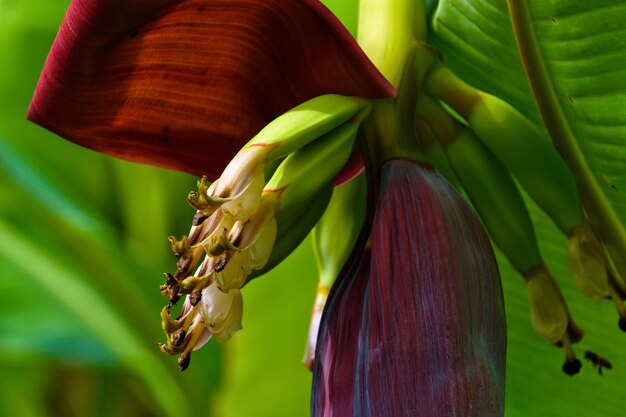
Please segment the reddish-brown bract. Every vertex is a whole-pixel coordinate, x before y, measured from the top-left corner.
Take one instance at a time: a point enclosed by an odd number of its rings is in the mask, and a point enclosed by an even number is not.
[[[389,97],[395,95],[393,89],[374,67],[340,23],[320,2],[314,0],[73,0],[47,60],[28,113],[29,119],[76,143],[129,160],[175,169],[216,178],[235,153],[268,122],[289,109],[315,96],[331,93],[369,97]]]
[[[313,416],[406,417],[490,417],[503,415],[506,332],[501,286],[496,262],[487,237],[475,215],[454,189],[432,170],[406,160],[392,160],[383,164],[380,191],[371,237],[371,263],[352,270],[360,273],[343,277],[341,282],[368,279],[367,289],[354,292],[350,288],[362,288],[365,284],[343,284],[346,291],[331,293],[328,305],[356,302],[362,295],[361,310],[352,317],[340,316],[341,309],[325,311],[320,328],[312,404]],[[348,358],[352,366],[330,367],[338,361],[330,362],[323,356],[329,353],[338,356],[334,349],[327,348],[346,336],[352,339],[341,343],[349,347]],[[351,388],[350,393],[339,398],[326,395],[322,398],[318,394]],[[341,330],[355,321],[360,329]]]

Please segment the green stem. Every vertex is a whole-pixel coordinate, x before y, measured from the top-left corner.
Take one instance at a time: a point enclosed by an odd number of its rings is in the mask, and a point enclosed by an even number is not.
[[[397,90],[398,96],[395,101],[385,100],[376,102],[371,115],[364,125],[369,160],[376,166],[380,166],[387,159],[402,158],[420,161],[425,160],[418,150],[412,121],[417,74],[414,58],[416,48],[426,37],[426,8],[423,0],[360,0],[358,42],[372,61]]]
[[[381,72],[392,84],[395,88],[399,88],[405,66],[411,55],[416,41],[424,41],[426,37],[426,7],[423,0],[360,0],[358,42],[368,56]]]
[[[626,264],[624,258],[626,251],[626,232],[622,223],[608,200],[602,191],[589,166],[564,113],[547,68],[537,39],[534,32],[532,18],[527,0],[507,0],[517,43],[529,83],[545,126],[555,146],[562,156],[575,178],[581,198],[581,202],[592,223],[600,235],[611,258],[622,277],[626,277]]]

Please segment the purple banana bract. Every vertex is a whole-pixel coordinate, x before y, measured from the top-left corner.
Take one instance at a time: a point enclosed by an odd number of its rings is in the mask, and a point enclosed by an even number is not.
[[[504,390],[506,330],[501,284],[496,262],[487,237],[477,218],[457,192],[433,170],[407,160],[390,160],[382,166],[380,191],[372,228],[370,248],[357,247],[330,296],[320,327],[314,372],[312,417],[386,417],[502,416],[504,411]]]

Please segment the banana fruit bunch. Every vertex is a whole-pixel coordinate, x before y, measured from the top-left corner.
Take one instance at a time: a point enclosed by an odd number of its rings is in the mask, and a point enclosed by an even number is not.
[[[581,207],[576,185],[566,165],[548,139],[520,113],[506,102],[466,84],[441,63],[437,62],[423,77],[415,108],[415,129],[421,149],[435,167],[454,184],[460,184],[477,212],[495,244],[525,280],[529,299],[531,322],[534,330],[553,344],[562,347],[565,352],[564,372],[571,375],[578,373],[581,366],[571,345],[582,338],[583,332],[574,322],[564,298],[541,255],[530,215],[518,187],[518,183],[541,209],[548,215],[568,239],[567,255],[573,278],[582,292],[598,303],[601,299],[611,299],[617,308],[620,328],[626,331],[626,310],[624,306],[626,283],[616,271],[596,232]]]
[[[219,342],[227,340],[241,328],[243,302],[240,290],[250,279],[265,272],[281,261],[305,238],[322,215],[331,198],[334,180],[352,152],[359,125],[372,107],[367,100],[336,95],[324,95],[307,101],[275,119],[262,130],[236,155],[217,180],[210,184],[205,177],[198,182],[198,190],[189,193],[188,202],[196,211],[189,234],[181,239],[168,238],[177,261],[175,274],[166,273],[161,292],[170,302],[161,312],[162,326],[168,341],[158,346],[167,354],[180,354],[178,362],[181,371],[189,366],[191,353],[213,337]],[[171,315],[172,308],[183,295],[186,299],[176,319]]]

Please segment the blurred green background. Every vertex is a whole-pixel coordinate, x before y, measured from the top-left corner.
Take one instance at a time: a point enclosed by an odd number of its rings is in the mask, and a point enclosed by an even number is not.
[[[178,372],[175,358],[162,354],[155,344],[163,338],[158,314],[165,301],[158,290],[162,272],[172,270],[174,262],[165,237],[186,234],[193,213],[184,201],[188,191],[194,188],[196,179],[184,174],[127,163],[83,149],[25,121],[25,113],[40,72],[69,0],[0,0],[0,292],[0,416],[179,416],[189,414],[228,417],[280,417],[308,415],[310,376],[301,363],[316,282],[316,272],[308,240],[282,265],[245,288],[244,330],[223,346],[212,342],[193,355],[191,368],[183,373]],[[533,205],[532,214],[538,226],[542,249],[563,289],[575,317],[588,334],[578,351],[589,348],[611,359],[615,369],[600,377],[590,365],[573,379],[561,374],[562,352],[535,336],[530,327],[523,283],[501,258],[509,327],[509,344],[506,416],[619,416],[626,393],[626,336],[616,330],[616,316],[610,303],[595,305],[576,291],[566,268],[564,239]],[[466,11],[467,2],[443,1],[434,20],[440,23],[432,41],[443,51],[447,64],[469,81],[512,102],[536,123],[540,123],[521,70],[508,23],[502,24],[504,1],[477,1]],[[356,0],[325,1],[353,32],[356,28]],[[626,190],[625,165],[613,164],[608,169],[611,186]],[[623,119],[612,126],[623,139]],[[611,200],[619,208],[624,199],[620,194]],[[602,152],[591,155],[600,160],[595,166],[602,166]],[[626,63],[622,53],[616,60]]]

